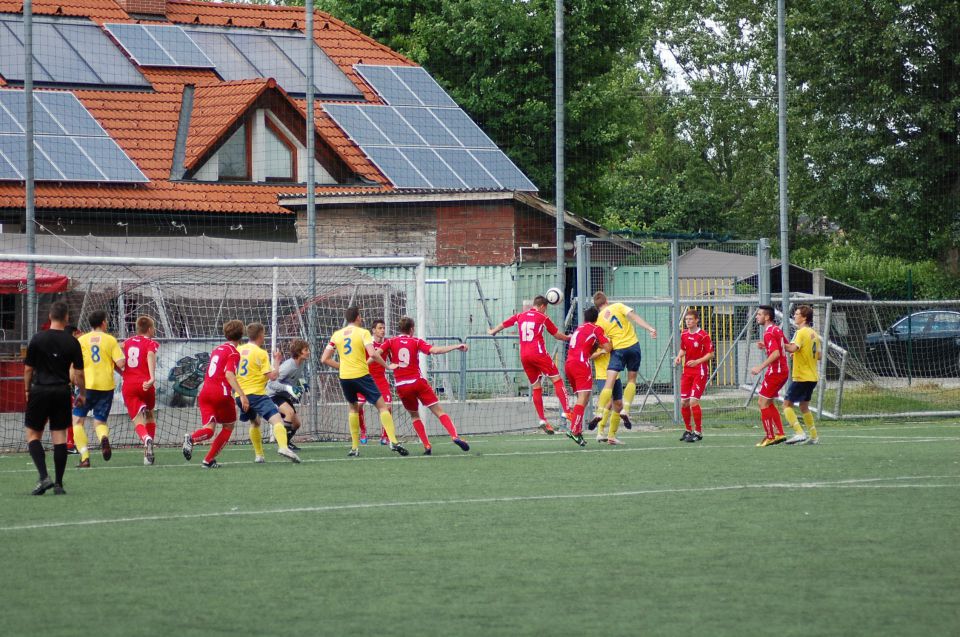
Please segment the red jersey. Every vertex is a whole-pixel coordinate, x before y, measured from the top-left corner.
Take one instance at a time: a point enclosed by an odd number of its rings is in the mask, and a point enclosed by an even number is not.
[[[787,376],[788,370],[784,345],[786,341],[785,337],[782,331],[778,326],[771,324],[766,330],[763,337],[763,341],[766,352],[768,356],[775,351],[779,351],[779,358],[769,365],[767,369],[767,374],[774,376]]]
[[[150,373],[147,361],[149,352],[157,353],[159,346],[157,342],[146,336],[137,335],[124,341],[122,347],[125,358],[125,365],[122,375],[124,385],[139,386],[150,380]]]
[[[384,341],[383,348],[389,359],[399,365],[394,371],[395,385],[399,387],[415,382],[422,377],[419,365],[419,352],[429,354],[432,345],[417,337],[402,335],[393,337]]]
[[[545,314],[535,309],[531,309],[503,320],[502,327],[507,328],[517,324],[520,338],[520,359],[546,354],[547,352],[543,336],[544,329],[552,335],[556,335],[558,330],[549,317]]]
[[[706,330],[700,328],[695,332],[691,332],[685,328],[682,332],[680,342],[680,349],[685,355],[683,374],[689,375],[704,376],[709,375],[709,361],[704,362],[695,367],[690,367],[686,366],[686,362],[701,358],[709,353],[714,351],[711,338]]]
[[[576,361],[582,363],[587,363],[590,359],[590,357],[596,347],[608,343],[609,341],[604,332],[600,327],[593,323],[584,323],[577,328],[573,333],[569,342],[567,357],[567,362]]]
[[[386,368],[375,361],[368,360],[368,367],[370,375],[378,384],[383,383],[387,383],[386,374]],[[374,341],[373,346],[382,356],[384,353],[385,341],[378,342]]]
[[[225,375],[228,371],[236,374],[241,358],[239,351],[232,343],[228,342],[218,346],[212,351],[207,371],[201,392],[210,395],[231,395],[232,390]]]

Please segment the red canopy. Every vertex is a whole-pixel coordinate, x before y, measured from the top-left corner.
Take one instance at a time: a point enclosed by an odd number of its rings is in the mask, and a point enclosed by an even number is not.
[[[27,273],[26,262],[0,262],[0,294],[25,294],[27,290]],[[69,277],[35,265],[36,284],[38,293],[54,293],[67,291],[69,285]]]

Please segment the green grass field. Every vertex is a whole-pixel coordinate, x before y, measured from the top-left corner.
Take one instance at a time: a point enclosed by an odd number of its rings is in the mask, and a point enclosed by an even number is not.
[[[37,476],[26,454],[0,456],[0,561],[4,593],[2,635],[722,635],[958,635],[960,627],[960,421],[824,425],[821,446],[754,448],[758,430],[745,428],[709,432],[701,445],[680,444],[678,430],[625,434],[626,447],[588,446],[582,451],[564,437],[537,435],[475,438],[469,454],[436,436],[434,456],[400,458],[378,445],[368,445],[360,459],[347,459],[345,444],[307,446],[299,467],[278,460],[255,466],[249,447],[226,448],[219,471],[200,470],[201,447],[188,465],[176,449],[160,450],[157,467],[142,467],[139,451],[118,451],[107,465],[95,453],[91,471],[67,470],[65,496],[28,496]]]

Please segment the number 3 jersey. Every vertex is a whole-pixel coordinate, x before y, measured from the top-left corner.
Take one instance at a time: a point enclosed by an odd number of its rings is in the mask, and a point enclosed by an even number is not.
[[[148,353],[157,353],[159,346],[157,342],[146,336],[137,335],[124,341],[122,347],[125,358],[125,367],[122,374],[124,386],[140,386],[151,379],[148,364]]]
[[[419,365],[419,352],[429,354],[433,346],[420,338],[409,336],[396,336],[384,341],[380,348],[391,360],[400,366],[394,370],[395,383],[397,387],[416,382],[422,375]]]
[[[371,333],[364,328],[354,325],[350,325],[337,331],[332,336],[328,346],[336,349],[340,362],[339,377],[345,380],[360,378],[369,374],[366,346],[374,343]]]
[[[503,321],[502,327],[507,328],[517,324],[520,341],[520,358],[523,359],[546,354],[546,348],[543,335],[544,329],[552,335],[557,335],[558,329],[547,315],[535,309],[531,309],[515,315]]]
[[[204,382],[200,393],[211,397],[220,396],[230,396],[232,391],[225,374],[229,372],[236,374],[241,358],[238,350],[232,343],[228,342],[218,346],[211,352],[211,356]]]

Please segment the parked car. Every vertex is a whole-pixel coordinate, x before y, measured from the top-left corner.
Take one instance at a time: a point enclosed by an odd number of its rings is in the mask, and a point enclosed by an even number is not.
[[[911,370],[913,375],[939,377],[960,375],[960,312],[941,310],[923,310],[898,319],[886,331],[867,334],[865,341],[867,364],[873,370],[882,375],[906,377]],[[912,349],[912,363],[908,371],[908,348]]]

